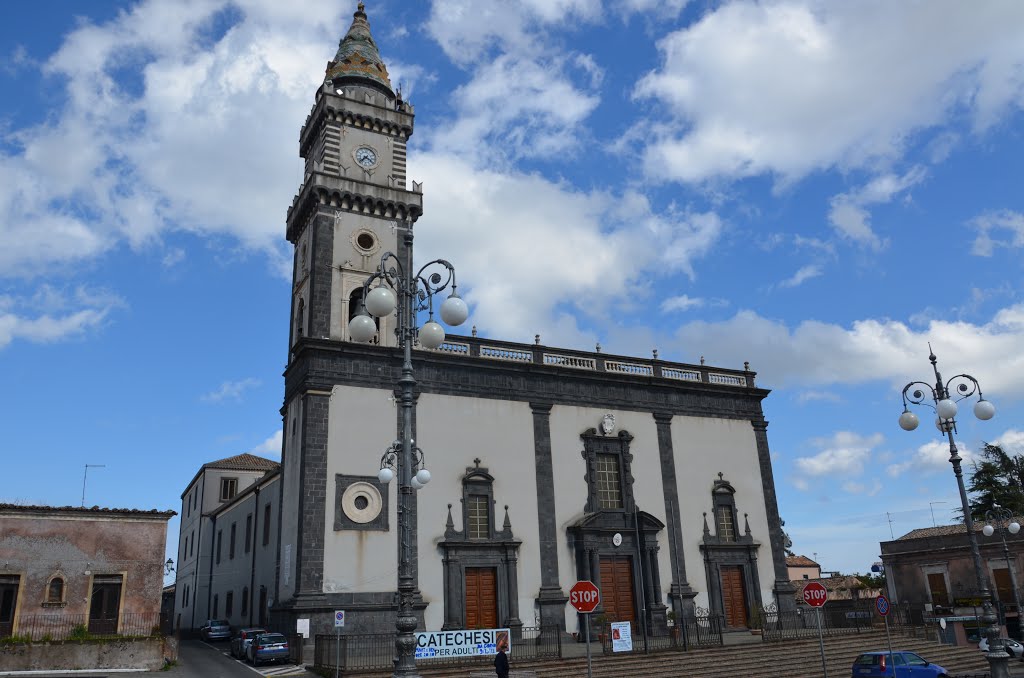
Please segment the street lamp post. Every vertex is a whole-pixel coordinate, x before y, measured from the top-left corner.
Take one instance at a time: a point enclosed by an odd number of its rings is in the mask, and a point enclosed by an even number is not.
[[[961,461],[953,435],[956,430],[957,406],[953,399],[962,400],[977,394],[978,399],[973,408],[975,416],[981,420],[989,420],[995,415],[995,407],[991,402],[984,399],[979,382],[971,375],[959,374],[944,382],[937,368],[937,359],[929,344],[929,359],[933,368],[935,380],[934,386],[922,381],[907,383],[902,392],[904,410],[899,419],[899,426],[908,432],[916,429],[919,422],[917,415],[908,409],[908,404],[925,405],[935,410],[937,417],[935,424],[939,431],[949,439],[950,459],[956,479],[979,592],[982,599],[982,618],[989,647],[986,657],[990,665],[990,678],[1008,678],[1008,659],[993,608],[991,594],[982,564],[977,537],[962,474]],[[951,392],[954,385],[956,393]]]
[[[387,251],[382,255],[378,268],[363,284],[363,295],[359,310],[349,323],[349,337],[355,341],[369,342],[377,335],[377,325],[371,315],[378,318],[391,315],[397,309],[396,339],[404,357],[399,381],[401,416],[396,439],[382,455],[378,479],[385,484],[397,475],[399,484],[398,505],[398,612],[396,618],[394,677],[416,678],[415,654],[416,642],[413,632],[417,625],[414,602],[418,586],[416,573],[418,550],[413,541],[415,533],[410,523],[414,492],[430,481],[430,473],[425,467],[423,453],[413,439],[415,381],[412,364],[412,345],[417,342],[427,349],[439,348],[445,338],[444,329],[433,318],[433,297],[451,285],[451,293],[440,306],[440,316],[450,326],[461,325],[468,316],[467,306],[457,294],[454,267],[446,260],[436,259],[423,266],[414,275],[412,255],[413,233],[411,222],[403,225],[404,258]],[[421,327],[417,327],[416,316],[419,311],[429,311],[429,320]]]
[[[1021,528],[1020,524],[1013,520],[1013,512],[996,504],[992,509],[985,512],[987,524],[983,528],[982,532],[986,537],[990,537],[998,530],[1002,542],[1004,557],[1009,573],[1013,596],[1018,622],[1018,637],[1020,633],[1021,609],[1019,596],[1014,569],[1010,560],[1005,534],[1007,530],[1012,536],[1018,534]]]

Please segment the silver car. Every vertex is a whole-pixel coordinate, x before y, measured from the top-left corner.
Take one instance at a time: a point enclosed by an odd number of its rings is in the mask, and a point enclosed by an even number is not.
[[[1024,645],[1013,639],[1003,638],[1004,647],[1007,653],[1013,657],[1018,659],[1024,657]],[[979,649],[985,652],[988,652],[989,648],[987,637],[982,637],[978,645]]]
[[[209,619],[206,623],[200,630],[201,637],[208,642],[216,640],[228,640],[231,636],[231,629],[228,621],[221,619]]]

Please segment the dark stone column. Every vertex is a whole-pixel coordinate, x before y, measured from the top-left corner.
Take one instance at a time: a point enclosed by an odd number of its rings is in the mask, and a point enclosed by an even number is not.
[[[328,440],[327,436],[330,394],[321,392],[307,392],[302,397],[302,443],[299,484],[302,489],[298,505],[299,518],[296,538],[295,593],[298,605],[304,604],[297,599],[306,599],[306,604],[323,597],[324,538],[326,507]]]
[[[667,412],[654,412],[662,475],[664,504],[667,518],[667,530],[669,541],[672,583],[670,589],[670,597],[677,619],[681,619],[684,613],[692,616],[694,608],[693,601],[697,594],[687,581],[683,544],[683,537],[678,510],[679,500],[671,427],[673,415]]]
[[[517,570],[517,554],[515,548],[508,548],[506,558],[506,569],[508,596],[509,619],[505,622],[512,632],[515,638],[520,639],[522,636],[521,631],[523,624],[520,618],[519,613]]]
[[[770,542],[775,581],[773,589],[779,611],[794,611],[796,606],[794,597],[795,589],[789,579],[785,559],[784,537],[778,507],[769,449],[766,432],[768,422],[761,417],[751,421],[754,430],[761,475],[766,514],[769,530]]]
[[[330,330],[332,276],[334,268],[333,263],[334,215],[318,213],[310,225],[312,232],[309,239],[310,251],[309,299],[307,306],[309,316],[307,325],[310,338],[328,338]]]
[[[533,416],[536,474],[536,491],[538,514],[541,584],[537,599],[540,610],[540,622],[543,627],[555,625],[565,631],[564,606],[568,599],[559,584],[556,517],[555,512],[555,498],[550,431],[550,419],[551,403],[530,403]]]

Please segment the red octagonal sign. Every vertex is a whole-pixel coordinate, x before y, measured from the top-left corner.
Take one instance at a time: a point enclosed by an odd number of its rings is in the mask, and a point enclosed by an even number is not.
[[[569,602],[579,613],[592,613],[600,603],[600,594],[599,590],[595,584],[588,580],[582,580],[575,583],[569,592]]]
[[[822,584],[815,582],[810,582],[803,588],[803,598],[806,603],[813,607],[823,607],[828,598],[828,591]]]

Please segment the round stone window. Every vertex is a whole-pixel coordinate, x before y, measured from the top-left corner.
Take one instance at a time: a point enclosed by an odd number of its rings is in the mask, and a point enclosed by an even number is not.
[[[379,490],[372,484],[365,482],[355,482],[347,487],[342,496],[342,509],[347,517],[355,523],[366,524],[376,519],[383,509],[383,502]]]
[[[357,249],[364,253],[369,254],[374,252],[378,247],[378,241],[376,235],[370,231],[364,230],[356,232],[353,236],[353,242]]]

